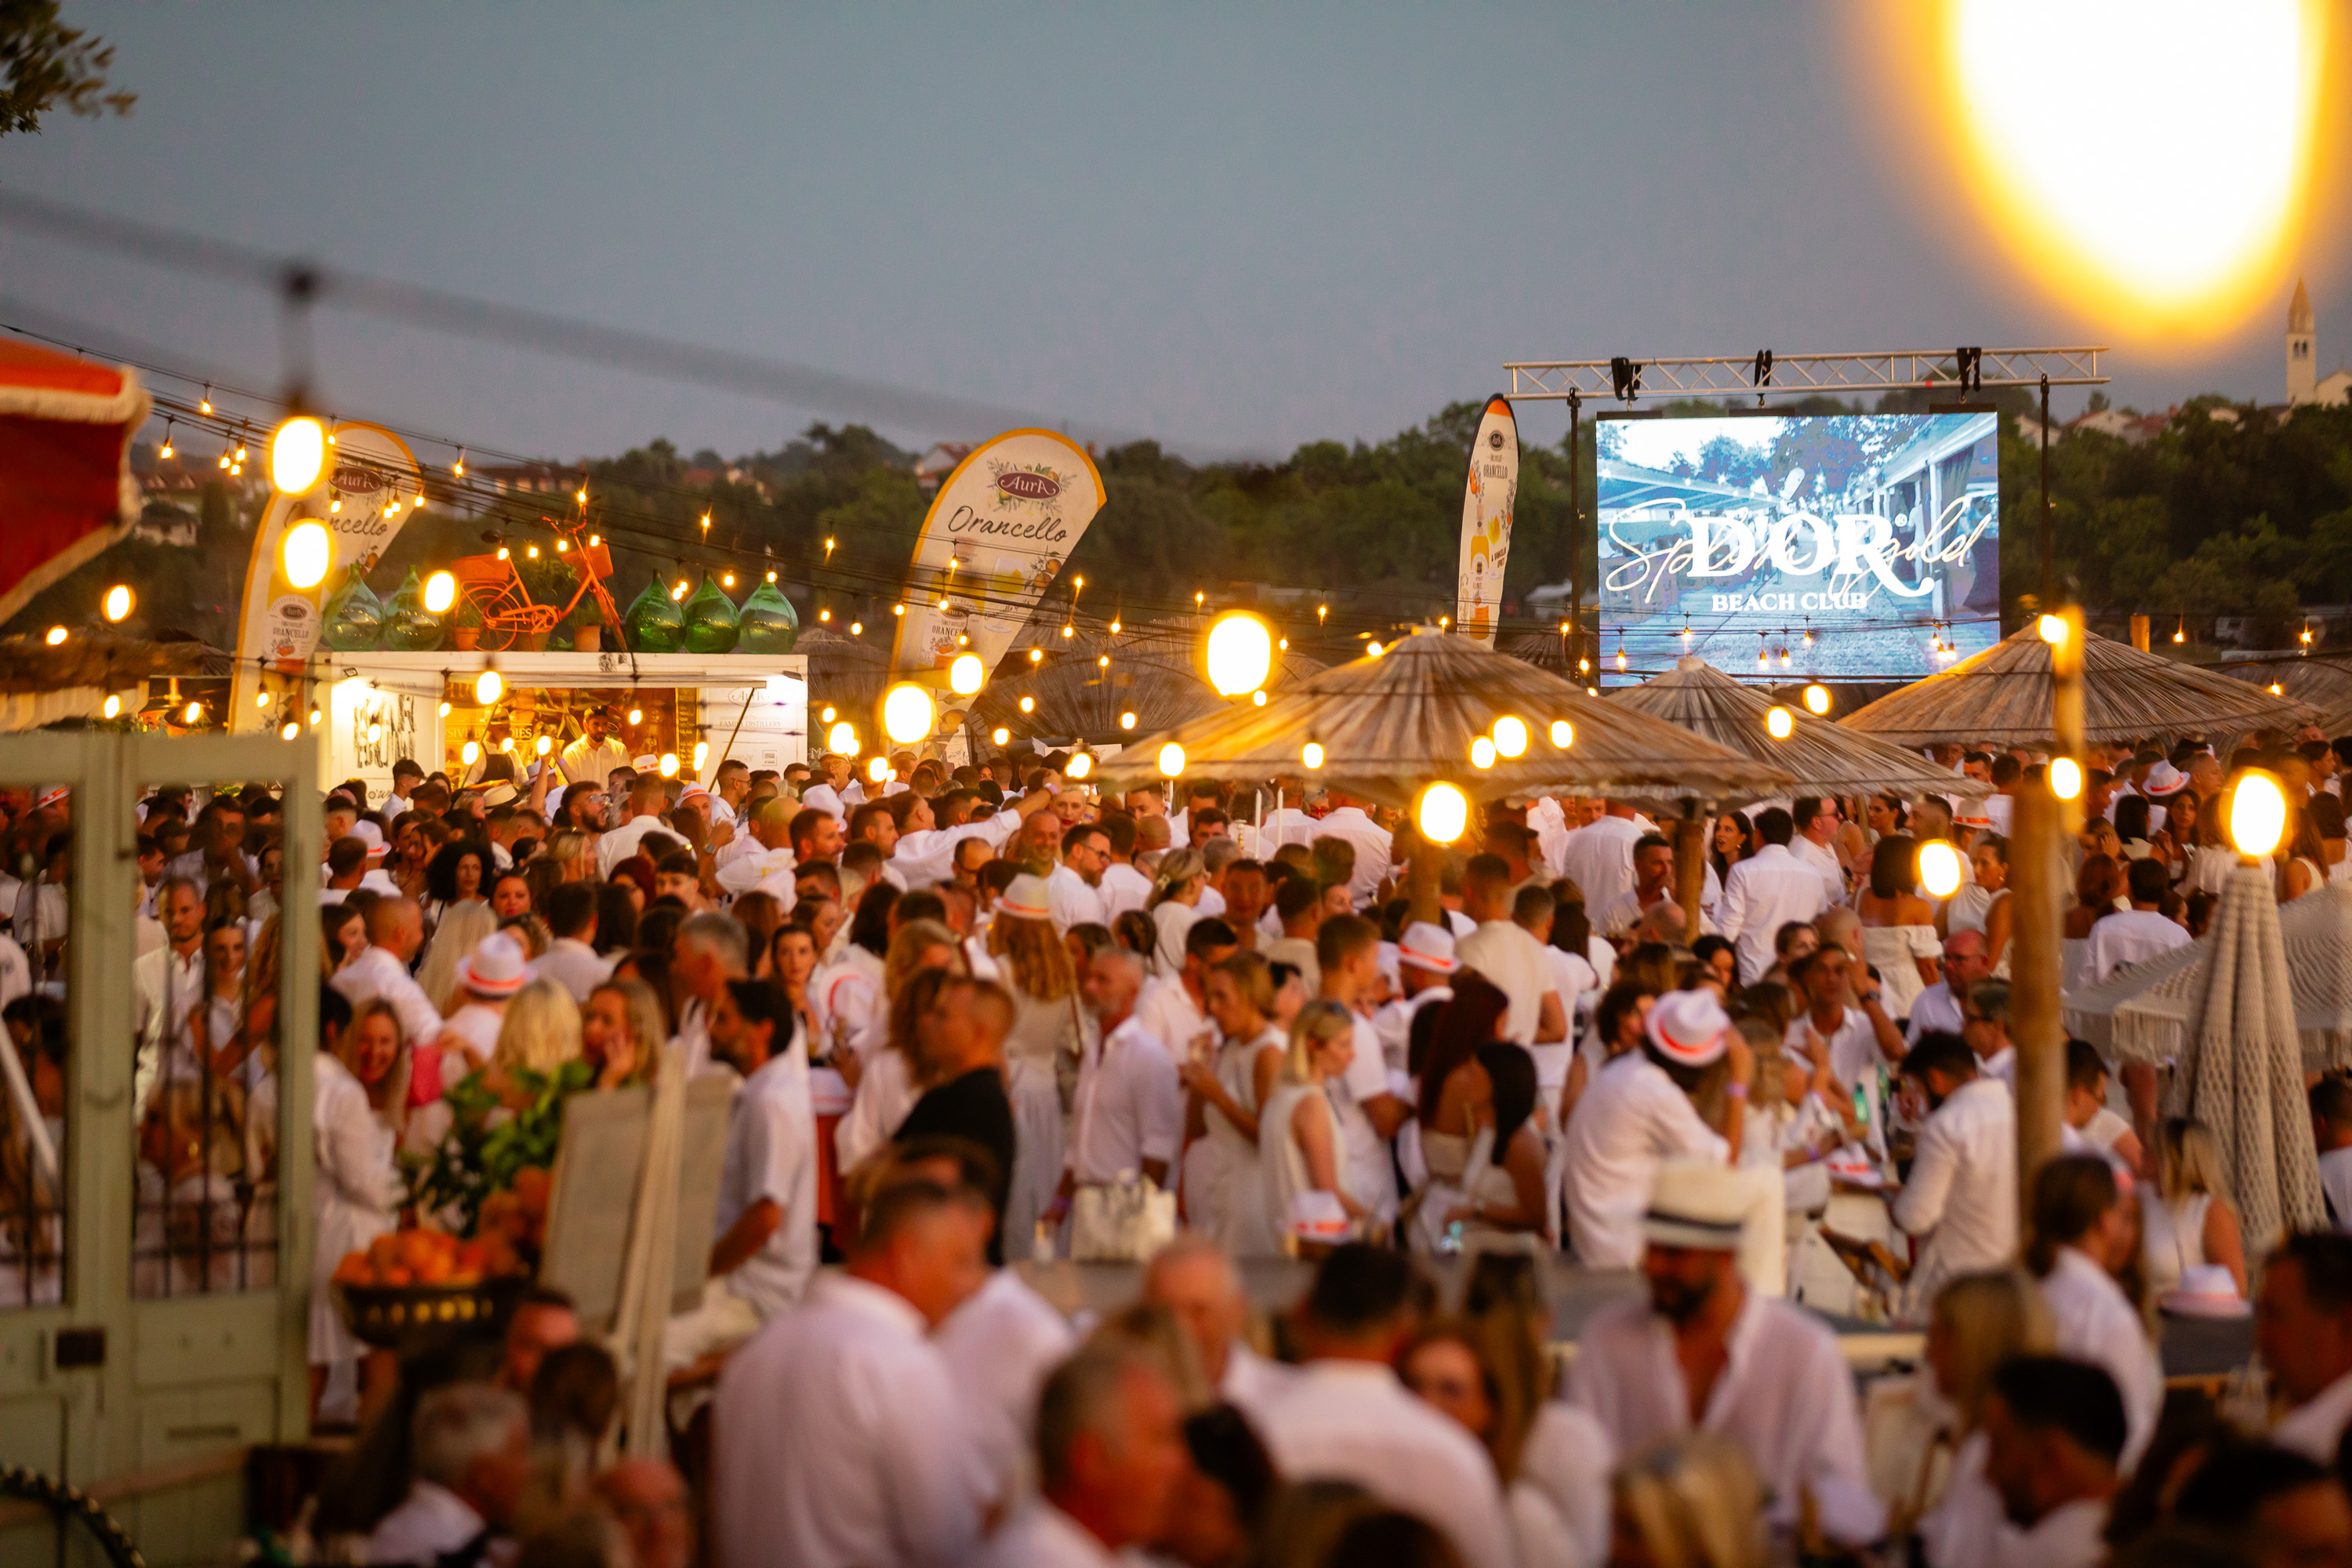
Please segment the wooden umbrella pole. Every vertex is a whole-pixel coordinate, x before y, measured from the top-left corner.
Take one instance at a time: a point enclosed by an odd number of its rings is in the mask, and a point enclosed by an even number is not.
[[[1677,900],[1685,915],[1685,943],[1694,945],[1699,937],[1706,864],[1706,837],[1696,799],[1683,800],[1683,816],[1675,824],[1675,844]]]
[[[2018,791],[2011,857],[2011,892],[2015,931],[2010,947],[2011,1042],[2016,1053],[2016,1115],[2021,1235],[2030,1218],[2033,1181],[2042,1164],[2060,1152],[2065,1089],[2065,1031],[2061,1016],[2062,894],[2063,887],[2061,805],[2045,784],[2036,784]]]

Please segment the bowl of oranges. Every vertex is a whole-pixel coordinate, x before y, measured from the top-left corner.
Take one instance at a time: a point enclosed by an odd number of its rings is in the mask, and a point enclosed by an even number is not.
[[[344,1321],[355,1337],[372,1346],[411,1353],[464,1338],[500,1334],[530,1275],[509,1240],[499,1232],[467,1241],[442,1231],[416,1227],[378,1237],[367,1248],[347,1254],[333,1271],[331,1286]]]

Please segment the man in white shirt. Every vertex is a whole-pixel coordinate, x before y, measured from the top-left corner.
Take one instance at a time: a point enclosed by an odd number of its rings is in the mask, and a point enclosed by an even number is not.
[[[2193,942],[2186,929],[2158,911],[2168,887],[2169,874],[2165,863],[2150,858],[2131,861],[2126,874],[2131,910],[2105,915],[2092,925],[2085,954],[2085,984],[2098,984],[2120,970]]]
[[[2144,1320],[2116,1280],[2116,1272],[2136,1260],[2141,1245],[2137,1195],[2123,1189],[2110,1163],[2101,1154],[2064,1154],[2046,1162],[2035,1178],[2032,1218],[2034,1239],[2026,1259],[2040,1274],[2042,1295],[2052,1317],[2056,1352],[2104,1367],[2122,1396],[2128,1426],[2123,1458],[2126,1468],[2135,1467],[2152,1436],[2163,1400],[2163,1373]]]
[[[629,765],[629,750],[615,737],[615,716],[610,708],[601,704],[591,706],[583,717],[583,733],[561,751],[557,762],[566,782],[574,785],[586,784],[602,788],[613,770]]]
[[[1566,1130],[1563,1164],[1570,1239],[1579,1262],[1588,1268],[1628,1268],[1638,1265],[1643,1242],[1641,1221],[1661,1165],[1669,1161],[1706,1161],[1727,1165],[1737,1159],[1737,1147],[1707,1126],[1666,1068],[1696,1075],[1729,1055],[1733,1083],[1745,1087],[1753,1074],[1753,1055],[1710,991],[1671,992],[1652,1005],[1643,1030],[1648,1045],[1624,1049],[1606,1062],[1576,1101]]]
[[[1902,1071],[1925,1091],[1931,1112],[1918,1134],[1914,1162],[1890,1208],[1895,1226],[1920,1242],[1908,1283],[1913,1318],[1923,1320],[1943,1286],[1961,1275],[2006,1268],[2017,1250],[2017,1162],[2014,1105],[2006,1084],[1979,1076],[1975,1056],[1958,1035],[1937,1032],[1923,1037],[1905,1058]]]
[[[158,918],[164,930],[167,944],[135,960],[136,1027],[142,1052],[160,1065],[160,1055],[168,1041],[175,1053],[186,1045],[188,1014],[203,996],[205,979],[203,896],[194,884],[184,878],[167,877],[159,888]]]
[[[1045,879],[1057,934],[1066,935],[1072,925],[1083,923],[1108,925],[1108,914],[1099,889],[1102,877],[1109,863],[1109,839],[1099,823],[1081,822],[1066,829],[1061,839],[1061,858]]]
[[[1595,1415],[1621,1454],[1633,1454],[1658,1440],[1706,1430],[1743,1448],[1773,1500],[1772,1519],[1784,1528],[1795,1523],[1803,1495],[1811,1493],[1824,1534],[1854,1547],[1875,1541],[1883,1531],[1885,1509],[1868,1488],[1853,1378],[1832,1331],[1804,1310],[1755,1292],[1742,1279],[1736,1260],[1751,1194],[1737,1174],[1718,1161],[1660,1166],[1640,1225],[1646,1298],[1612,1303],[1586,1319],[1568,1379],[1569,1397]]]
[[[1108,920],[1114,921],[1126,910],[1144,910],[1152,887],[1152,879],[1132,864],[1138,842],[1138,824],[1131,818],[1114,814],[1101,824],[1108,845],[1108,862],[1099,879],[1099,894]]]
[[[2014,1095],[2016,1076],[2016,1053],[2008,1035],[2011,988],[2005,981],[1983,980],[1971,986],[1963,997],[1963,1037],[1978,1058],[1979,1073],[2007,1085]]]
[[[1813,868],[1824,881],[1825,908],[1846,903],[1848,891],[1844,870],[1832,847],[1841,824],[1833,801],[1819,797],[1800,797],[1793,801],[1792,822],[1794,832],[1790,847],[1793,857]]]
[[[1039,1493],[992,1538],[979,1561],[988,1568],[1118,1568],[1161,1540],[1173,1521],[1192,1465],[1180,1395],[1160,1366],[1135,1345],[1111,1341],[1085,1348],[1053,1373],[1040,1395],[1036,1453]]]
[[[1442,926],[1416,921],[1405,929],[1397,948],[1399,995],[1381,1006],[1370,1022],[1390,1070],[1402,1073],[1407,1068],[1412,1022],[1423,1009],[1452,999],[1452,978],[1461,967],[1453,933]]]
[[[1560,844],[1556,869],[1560,876],[1574,880],[1583,893],[1587,910],[1606,910],[1613,908],[1634,885],[1633,847],[1643,835],[1636,824],[1636,810],[1630,803],[1610,801],[1605,815],[1583,827],[1570,831]]]
[[[1190,1059],[1196,1041],[1213,1026],[1206,1012],[1205,978],[1208,970],[1238,950],[1238,941],[1231,926],[1222,919],[1196,919],[1185,934],[1183,964],[1175,976],[1159,975],[1147,980],[1136,1005],[1136,1016],[1163,1047],[1173,1063]]]
[[[1323,921],[1315,936],[1318,996],[1345,1007],[1354,1021],[1354,1055],[1342,1080],[1328,1089],[1346,1147],[1346,1186],[1381,1227],[1393,1224],[1399,1202],[1390,1143],[1408,1115],[1408,1107],[1390,1079],[1383,1053],[1366,1015],[1366,1005],[1382,983],[1379,969],[1379,927],[1360,915],[1337,915]]]
[[[735,837],[717,854],[714,879],[723,892],[735,899],[752,891],[764,892],[776,899],[782,910],[789,912],[797,901],[796,858],[790,845],[790,826],[800,809],[780,796],[771,796],[750,807],[749,819]],[[821,821],[830,823],[831,819],[815,813]]]
[[[651,773],[639,776],[629,787],[626,805],[628,818],[599,837],[596,847],[599,879],[609,880],[619,863],[635,854],[643,838],[650,832],[668,832],[660,816],[668,805],[666,783],[657,773]]]
[[[726,1363],[715,1399],[711,1517],[718,1559],[734,1568],[952,1568],[976,1554],[988,1488],[987,1472],[944,1358],[926,1336],[985,1280],[986,1195],[922,1180],[887,1184],[868,1200],[845,1269],[818,1277],[802,1305],[771,1321]]]
[[[742,810],[751,790],[749,765],[737,759],[729,758],[719,763],[709,786],[709,807],[713,825],[740,829]]]
[[[1078,1186],[1112,1184],[1132,1172],[1165,1189],[1182,1138],[1183,1103],[1172,1058],[1133,1011],[1142,984],[1141,963],[1132,953],[1108,947],[1094,955],[1081,984],[1086,1002],[1101,1026],[1100,1043],[1082,1057],[1073,1108],[1073,1124],[1063,1194],[1071,1197]]]
[[[353,1005],[379,996],[393,1004],[406,1041],[411,1047],[436,1042],[444,1032],[443,1020],[407,969],[423,942],[422,913],[414,900],[397,897],[379,902],[369,918],[369,950],[336,972],[330,982]]]
[[[1481,973],[1507,994],[1509,1004],[1501,1037],[1523,1047],[1567,1039],[1566,1008],[1554,988],[1553,972],[1541,942],[1514,921],[1508,868],[1499,857],[1483,854],[1470,858],[1463,876],[1464,911],[1480,923],[1474,932],[1455,944],[1460,963]]]
[[[1987,1440],[1984,1478],[1997,1493],[2007,1516],[1994,1544],[1994,1561],[2017,1568],[2094,1568],[2108,1560],[2104,1533],[2113,1496],[2119,1488],[2118,1466],[2126,1429],[2122,1401],[2111,1377],[2096,1366],[2058,1356],[2016,1356],[1993,1369],[1980,1419]]]
[[[2284,1410],[2269,1434],[2273,1443],[2332,1466],[2352,1412],[2352,1238],[2338,1233],[2294,1234],[2271,1254],[2263,1269],[2254,1321],[2256,1345]]]
[[[700,1309],[670,1321],[665,1334],[664,1361],[675,1370],[747,1339],[767,1321],[801,1302],[816,1267],[817,1143],[807,1058],[793,1047],[795,1025],[789,1000],[765,981],[735,979],[722,985],[710,1016],[710,1048],[744,1077],[731,1109],[703,1301]]]
[[[1297,1316],[1298,1334],[1307,1360],[1289,1387],[1266,1405],[1259,1428],[1277,1470],[1287,1481],[1341,1480],[1365,1488],[1382,1504],[1417,1516],[1444,1533],[1467,1568],[1509,1568],[1516,1558],[1500,1488],[1488,1455],[1461,1426],[1406,1392],[1391,1368],[1412,1326],[1412,1266],[1399,1253],[1355,1242],[1337,1248],[1322,1264]]]
[[[1633,851],[1634,886],[1611,908],[1601,912],[1591,927],[1595,934],[1619,939],[1633,931],[1646,914],[1658,904],[1674,902],[1675,897],[1674,852],[1668,840],[1660,835],[1645,835],[1636,841]],[[1710,901],[1703,899],[1700,929],[1702,935],[1714,931],[1716,924],[1706,912]],[[1715,876],[1711,864],[1706,872],[1710,882]],[[1710,902],[1719,908],[1719,895]]]
[[[391,773],[391,791],[377,809],[387,825],[411,808],[411,795],[414,789],[424,782],[425,774],[420,765],[412,759],[404,757],[395,761]]]
[[[609,977],[612,963],[592,946],[597,929],[597,895],[593,884],[579,881],[559,884],[550,894],[546,919],[552,937],[549,950],[530,963],[532,975],[556,980],[577,1003],[584,1006],[594,988]]]
[[[2352,1085],[2339,1077],[2322,1077],[2307,1092],[2317,1151],[2320,1183],[2330,1226],[2340,1232],[2352,1231]]]
[[[1741,984],[1754,984],[1774,963],[1774,939],[1784,922],[1811,922],[1828,906],[1825,883],[1815,867],[1797,859],[1789,847],[1793,828],[1789,814],[1774,806],[1759,814],[1755,826],[1761,845],[1752,857],[1733,866],[1726,879],[1718,921],[1723,933],[1736,947]]]
[[[1961,1000],[1971,986],[1987,976],[1990,969],[1986,961],[1986,940],[1981,931],[1967,930],[1952,932],[1944,942],[1940,977],[1935,984],[1923,988],[1914,1000],[1906,1032],[1906,1045],[1915,1045],[1927,1032],[1962,1033],[1965,1022]]]
[[[440,1561],[472,1549],[509,1526],[530,1474],[530,1436],[528,1407],[520,1394],[486,1383],[460,1382],[434,1389],[420,1398],[414,1422],[414,1479],[407,1498],[380,1521],[365,1544],[365,1561],[372,1564],[413,1564],[432,1568]],[[499,1561],[495,1546],[487,1560]]]
[[[691,915],[679,927],[671,947],[670,978],[682,1002],[677,1013],[676,1043],[682,1050],[689,1076],[708,1071],[711,1061],[711,1017],[728,981],[745,978],[751,969],[748,931],[730,916],[707,912]]]
[[[1335,837],[1349,844],[1355,851],[1354,866],[1349,880],[1349,894],[1353,906],[1360,910],[1370,903],[1390,872],[1393,850],[1391,835],[1370,819],[1364,807],[1368,803],[1336,787],[1327,791],[1326,797],[1333,808],[1316,825],[1315,837]]]
[[[1297,1374],[1295,1367],[1257,1354],[1244,1334],[1250,1309],[1237,1270],[1221,1246],[1202,1232],[1187,1230],[1156,1254],[1144,1272],[1142,1301],[1172,1311],[1198,1350],[1203,1376],[1221,1399],[1240,1408],[1255,1425],[1261,1425],[1265,1408],[1290,1387]]]

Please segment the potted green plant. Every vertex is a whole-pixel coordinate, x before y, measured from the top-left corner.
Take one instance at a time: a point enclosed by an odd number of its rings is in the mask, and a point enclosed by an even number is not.
[[[591,601],[583,599],[581,606],[574,611],[570,622],[573,650],[583,652],[601,651],[602,623],[598,612]]]
[[[455,649],[461,651],[471,651],[477,648],[482,625],[481,612],[471,596],[461,595],[453,613],[453,637]]]

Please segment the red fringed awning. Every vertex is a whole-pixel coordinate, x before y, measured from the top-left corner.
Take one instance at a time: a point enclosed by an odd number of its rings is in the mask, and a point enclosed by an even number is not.
[[[15,339],[0,338],[0,621],[13,616],[35,595],[125,536],[142,509],[139,489],[129,468],[129,445],[150,410],[150,399],[131,370],[83,360]]]

